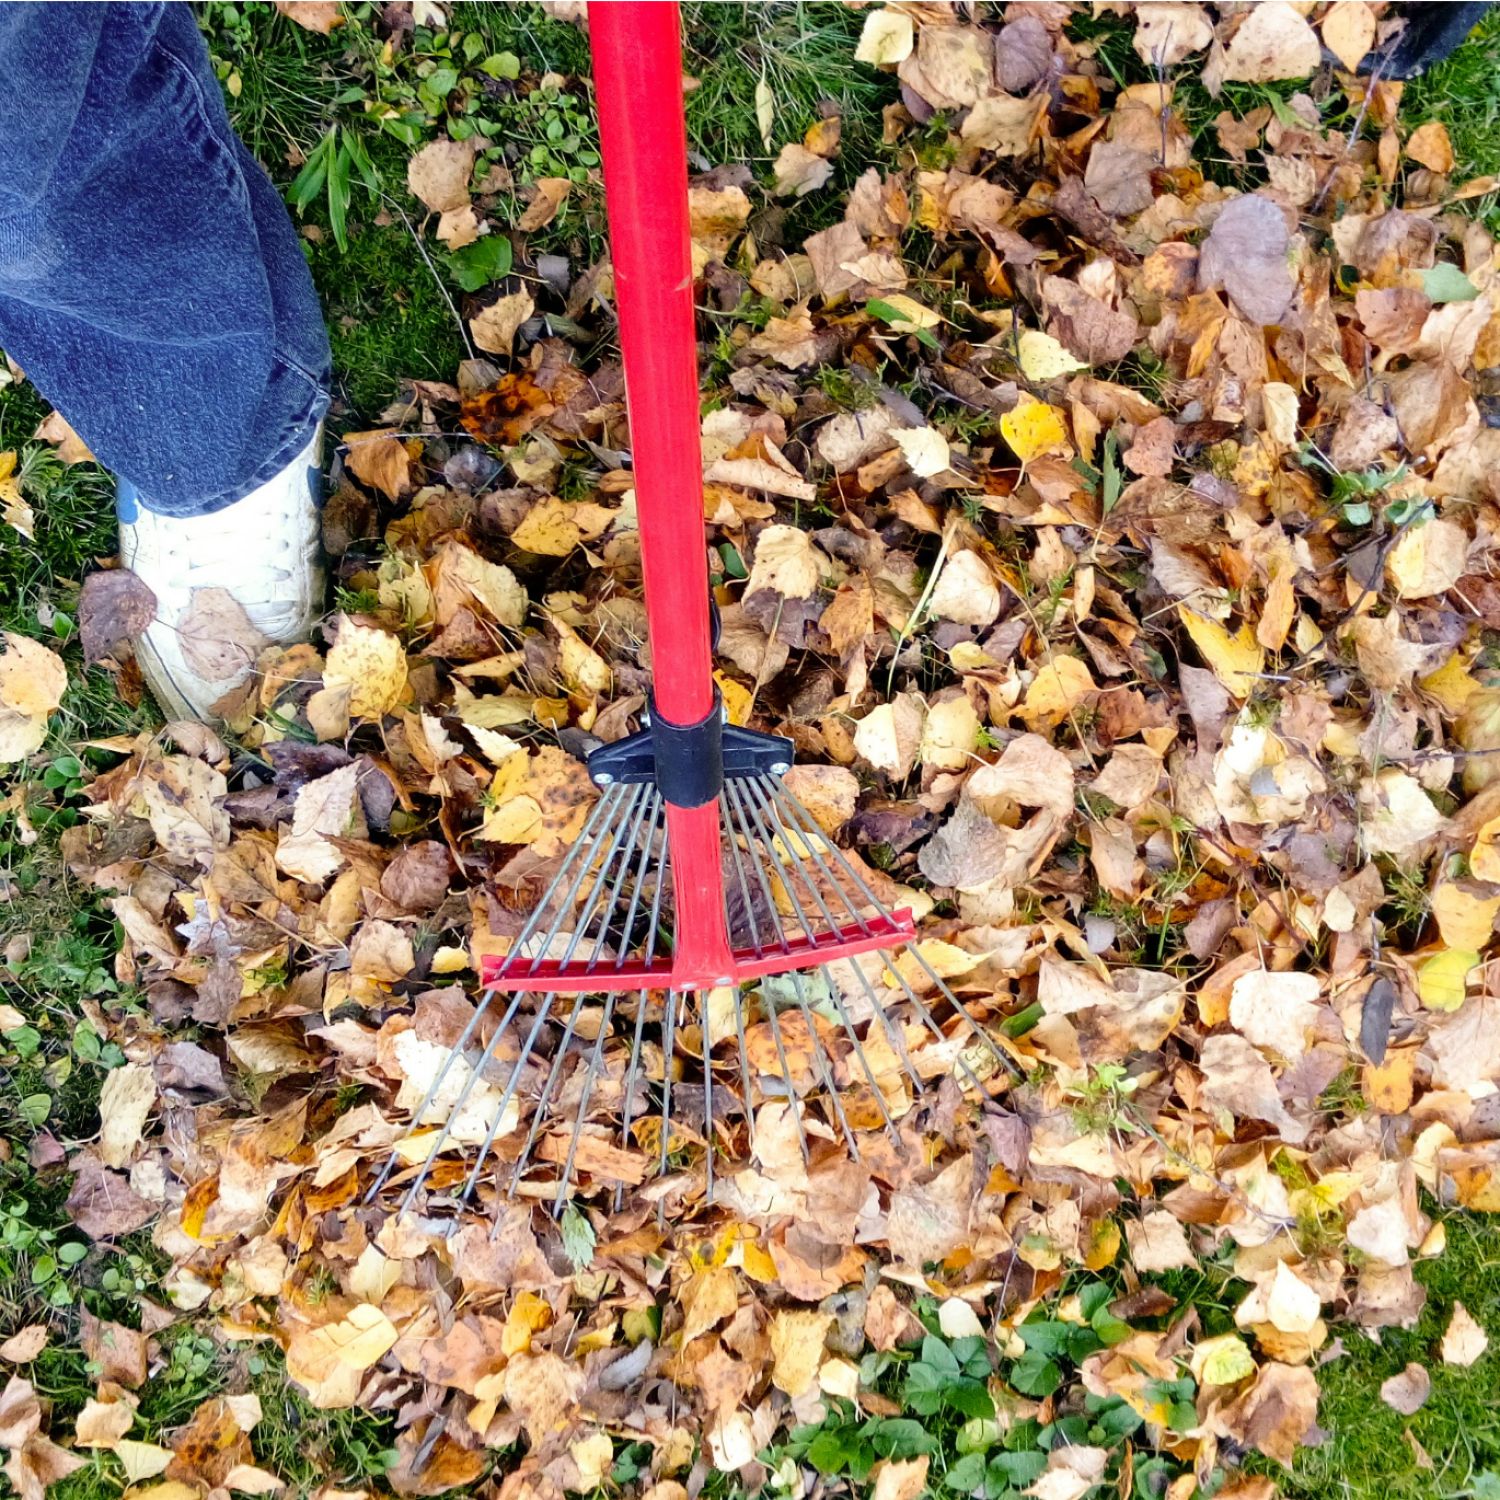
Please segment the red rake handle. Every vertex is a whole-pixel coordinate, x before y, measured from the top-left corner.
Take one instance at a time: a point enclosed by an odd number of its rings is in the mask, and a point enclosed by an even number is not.
[[[693,725],[706,719],[715,708],[703,502],[699,408],[678,5],[664,0],[612,0],[591,6],[589,17],[617,310],[629,413],[656,715],[674,725]],[[712,801],[697,807],[666,806],[675,902],[673,976],[678,988],[725,982],[734,971],[726,924],[718,806]]]
[[[664,0],[615,0],[590,7],[589,17],[617,310],[627,395],[657,711],[672,724],[700,723],[713,707],[708,580],[704,527],[700,427],[678,5]]]

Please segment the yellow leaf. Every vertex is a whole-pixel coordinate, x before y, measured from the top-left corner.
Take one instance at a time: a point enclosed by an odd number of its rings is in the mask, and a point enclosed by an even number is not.
[[[1480,962],[1480,953],[1471,949],[1450,948],[1426,960],[1418,970],[1417,983],[1419,998],[1427,1009],[1443,1012],[1452,1012],[1460,1008],[1465,1001],[1468,975]]]
[[[887,325],[896,332],[909,333],[938,326],[943,321],[941,316],[906,294],[893,292],[884,295],[881,299],[885,306],[895,312],[898,316],[885,318]]]
[[[552,1310],[549,1303],[532,1291],[523,1290],[518,1295],[507,1317],[501,1340],[502,1351],[507,1357],[530,1352],[532,1334],[547,1327],[552,1320]]]
[[[1500,837],[1500,816],[1484,824],[1480,829],[1470,856],[1470,870],[1476,878],[1495,884],[1500,884]]]
[[[1472,675],[1462,654],[1456,652],[1447,659],[1441,668],[1426,677],[1418,679],[1418,686],[1425,692],[1436,699],[1442,708],[1451,716],[1456,716],[1462,712],[1475,692],[1481,691],[1482,685]]]
[[[1019,360],[1023,374],[1031,381],[1043,382],[1088,368],[1087,362],[1079,360],[1054,337],[1039,330],[1027,329],[1018,336]]]
[[[1231,1385],[1254,1373],[1257,1367],[1249,1349],[1236,1334],[1225,1334],[1214,1338],[1202,1340],[1194,1347],[1191,1358],[1191,1367],[1196,1378],[1204,1385]]]
[[[879,66],[899,64],[913,51],[915,31],[913,22],[908,15],[886,6],[867,15],[855,54],[855,61]]]
[[[357,1371],[368,1369],[396,1343],[398,1336],[396,1328],[381,1309],[366,1302],[353,1306],[345,1319],[324,1326],[316,1331],[340,1364]]]
[[[728,720],[732,724],[740,726],[747,725],[753,702],[753,697],[750,691],[738,682],[721,672],[716,672],[715,678]]]
[[[741,1247],[741,1268],[746,1276],[757,1282],[764,1284],[773,1284],[779,1279],[775,1263],[771,1255],[758,1242],[744,1241]]]
[[[1060,409],[1022,393],[1014,409],[1000,416],[1000,425],[1003,436],[1023,465],[1044,454],[1066,454],[1071,452],[1064,415]]]
[[[1060,655],[1039,669],[1016,712],[1032,729],[1055,726],[1088,694],[1097,689],[1086,664],[1078,657]]]
[[[944,472],[950,466],[950,452],[947,440],[937,429],[929,427],[906,429],[893,429],[890,435],[896,440],[912,473],[923,478],[930,478]]]
[[[407,694],[407,659],[400,640],[394,635],[379,629],[359,625],[346,615],[340,615],[335,643],[328,653],[323,679],[325,687],[349,686],[349,712],[353,717],[377,719],[394,710]]]
[[[123,1438],[116,1446],[114,1451],[122,1464],[127,1480],[132,1483],[155,1477],[167,1468],[173,1456],[171,1450],[152,1443]],[[170,1487],[164,1484],[144,1493],[154,1494]]]
[[[1231,694],[1242,699],[1250,696],[1264,667],[1264,653],[1249,626],[1245,624],[1232,636],[1222,624],[1179,605],[1179,614],[1189,635],[1216,677]]]
[[[1482,950],[1492,937],[1495,915],[1500,912],[1500,895],[1490,898],[1475,896],[1453,882],[1444,882],[1432,894],[1432,908],[1443,942],[1451,948]]]
[[[812,1388],[823,1354],[825,1337],[834,1320],[832,1315],[810,1311],[779,1310],[774,1314],[770,1330],[770,1342],[773,1359],[772,1383],[778,1389],[795,1398]]]
[[[562,557],[569,555],[580,542],[582,533],[573,516],[571,505],[553,496],[545,496],[528,512],[511,534],[511,541],[522,550],[540,555]]]

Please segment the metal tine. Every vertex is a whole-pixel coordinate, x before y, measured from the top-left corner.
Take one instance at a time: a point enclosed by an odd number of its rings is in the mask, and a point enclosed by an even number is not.
[[[912,1083],[920,1091],[924,1082],[911,1059],[903,1037],[895,1026],[856,959],[849,959],[849,963],[864,988],[873,1012],[899,1056]],[[792,826],[807,846],[810,855],[831,886],[835,889],[855,922],[865,933],[870,931],[869,924],[820,854],[819,845],[828,842],[814,823],[812,833],[800,827],[794,818]],[[832,997],[843,1018],[844,1006],[830,967],[824,964],[823,969]],[[764,778],[758,785],[762,793],[769,791],[773,801],[783,797],[783,789],[774,778]],[[838,924],[815,886],[808,884],[830,926],[836,928]],[[811,820],[804,807],[801,812]],[[782,825],[786,826],[786,818],[780,818]]]
[[[799,1100],[789,1069],[774,1005],[767,1000],[763,1003],[767,1021],[770,1027],[795,1124],[804,1161],[811,1159],[798,1107]],[[737,806],[742,824],[747,836],[747,845],[753,842],[751,820],[735,782],[731,780],[725,783],[726,789]],[[762,862],[752,858],[750,863],[766,901],[766,909],[775,921],[775,906]],[[777,926],[783,950],[790,949],[778,920]]]
[[[763,956],[764,948],[760,935],[760,924],[745,875],[742,855],[739,846],[738,830],[731,804],[727,795],[721,794],[720,801],[721,817],[728,834],[728,843],[743,903],[751,930],[751,941],[757,956]],[[786,946],[784,936],[781,945]]]
[[[659,1163],[659,1173],[665,1175],[669,1152],[670,1134],[671,1071],[673,1055],[676,1012],[679,994],[676,990],[668,990],[663,1035],[663,1089],[661,1111],[661,1133]]]
[[[572,1175],[577,1151],[580,1142],[588,1105],[598,1073],[606,1040],[609,1035],[615,1001],[617,997],[615,991],[606,994],[606,1002],[582,1089],[568,1151],[554,1205],[554,1214],[560,1214]]]
[[[739,993],[735,996],[734,1011],[737,1045],[741,1074],[743,1094],[742,1112],[746,1122],[753,1121],[753,1085],[748,1060],[748,1053],[744,1025],[744,1008]]]
[[[649,816],[644,841],[639,842],[640,858],[630,901],[622,932],[622,944],[617,956],[624,957],[640,899],[641,887],[654,842],[663,804],[654,788],[650,788],[644,815],[649,808]],[[606,905],[606,926],[586,966],[589,971],[596,966],[605,950],[604,937],[607,933],[607,914],[615,909],[621,886],[630,869],[631,859],[628,854],[622,861],[609,901]]]
[[[749,891],[739,846],[739,829],[728,797],[721,795],[721,815],[726,829],[737,879],[751,929],[752,940],[757,956],[764,955],[764,946],[760,938],[760,925]],[[743,1021],[743,1007],[739,989],[736,985],[734,1008],[738,1049],[743,1088],[742,1113],[748,1121],[752,1116],[752,1089]],[[748,847],[749,837],[747,832],[746,837]]]
[[[857,926],[868,934],[871,930],[868,919],[856,904],[822,856],[820,844],[832,848],[832,842],[821,830],[806,809],[792,803],[777,780],[767,777],[756,780],[755,788],[775,809],[782,826],[791,828],[806,846],[810,857],[837,893]],[[831,926],[839,926],[823,901],[817,898]],[[805,829],[795,814],[799,809],[808,816],[808,825]],[[790,821],[785,815],[786,810],[794,813]],[[877,904],[877,911],[884,915],[884,909]]]
[[[520,991],[514,994],[505,1014],[471,1070],[443,1123],[437,1139],[413,1182],[409,1186],[399,1205],[398,1213],[403,1214],[410,1208],[451,1137],[453,1127],[475,1086],[493,1055],[523,999],[526,992]],[[457,1055],[455,1048],[449,1054],[439,1075],[440,1080]]]
[[[607,810],[619,806],[621,789],[609,789],[617,795],[600,798],[572,848],[525,923],[505,964],[518,955],[548,908],[551,899],[575,862],[582,862],[576,880],[560,910],[565,915],[582,880],[593,863],[590,832]],[[451,1125],[461,1111],[516,1012],[525,992],[517,992],[448,1114],[434,1146],[402,1201],[401,1212],[410,1207],[451,1137]],[[440,1090],[455,1061],[462,1057],[472,1034],[499,990],[487,989],[484,998],[440,1068],[412,1119],[419,1123]],[[398,1159],[394,1152],[366,1196],[369,1202],[390,1177]],[[612,824],[612,836],[616,844],[624,823]],[[635,788],[631,795],[631,806],[639,799],[641,788]],[[543,949],[550,945],[551,935]]]
[[[640,849],[640,869],[645,872],[655,825],[654,815],[644,845],[638,839],[648,803],[656,799],[654,789],[642,785],[630,802],[617,827],[617,834],[604,856],[605,867],[615,858],[628,826],[630,852],[620,859],[607,902],[601,899],[608,883],[602,875],[595,885],[560,961],[568,963],[598,911],[600,915],[600,925],[589,967],[597,960],[607,935],[610,914],[636,852]],[[533,1113],[527,1137],[516,1163],[508,1194],[513,1197],[545,1120],[549,1101],[560,1077],[587,991],[579,992]],[[494,1136],[490,1131],[463,1196],[470,1191]],[[537,1034],[535,1027],[513,1070],[517,1077],[528,1057]],[[608,1001],[595,1052],[596,1061],[613,1004],[613,997]],[[575,1134],[569,1162],[578,1140]],[[569,1173],[563,1173],[564,1188]],[[581,1127],[582,1111],[576,1126]]]
[[[616,807],[625,790],[622,785],[611,788],[596,802],[577,839],[525,922],[512,947],[502,960],[499,969],[502,975],[508,974],[515,960],[523,955],[523,949],[546,912],[552,897],[559,888],[576,860],[581,860],[586,852],[592,855],[592,831],[607,810]],[[592,862],[591,857],[579,872],[576,883],[563,905],[565,911]]]
[[[842,999],[825,966],[820,966],[825,974],[831,1000],[867,1080],[888,1134],[894,1131],[894,1123],[885,1104],[883,1094],[854,1027],[842,1003]],[[836,930],[837,924],[816,886],[809,878],[800,861],[784,858],[775,854],[774,813],[753,782],[748,790],[761,803],[761,828],[772,828],[772,835],[766,846],[771,855],[784,870],[796,865],[798,874],[820,909],[831,930]],[[811,932],[812,927],[797,895],[794,883],[788,878],[784,882],[788,897],[803,928]],[[802,975],[794,970],[792,977],[802,1009],[807,1012]],[[829,1088],[842,1123],[845,1115],[836,1092]],[[808,1024],[813,1037],[811,1016],[807,1015]],[[777,817],[776,821],[785,832],[785,824]],[[815,1047],[815,1051],[822,1060],[822,1049]],[[807,835],[800,834],[801,841],[807,844]],[[784,846],[790,851],[791,846],[783,839]],[[858,1155],[851,1138],[851,1146]]]
[[[562,1038],[551,1062],[543,1088],[534,1108],[525,1142],[515,1162],[507,1197],[513,1197],[524,1172],[529,1165],[529,1158],[546,1117],[548,1102],[562,1073],[568,1049],[586,998],[585,993],[577,993]]]
[[[600,928],[595,941],[593,956],[596,960],[608,931],[609,913],[631,863],[629,855],[619,863],[607,903],[602,900],[607,883],[601,872],[559,962],[570,962],[596,914],[600,913]],[[586,992],[579,992],[541,1094],[537,1102],[523,1150],[517,1160],[509,1192],[513,1196],[545,1118],[547,1104],[561,1072]],[[635,845],[651,790],[643,785],[635,787],[603,858],[605,869],[616,855],[628,829],[630,845]],[[502,1105],[460,1199],[468,1197],[503,1114]],[[512,1079],[517,1079],[528,1058],[538,1033],[535,1026],[513,1069]],[[550,1012],[550,1002],[542,1008],[543,1017]],[[550,946],[550,936],[543,950]]]
[[[1015,1063],[968,1013],[967,1009],[921,954],[918,943],[907,944],[912,955],[944,997],[986,1047],[1006,1069],[1020,1077],[1020,1070]],[[890,917],[888,910],[835,843],[826,840],[826,846],[860,892],[881,916]],[[816,827],[811,815],[795,796],[770,777],[757,778],[772,785],[774,792],[784,800],[804,826]],[[921,1010],[926,1010],[909,984],[894,966],[887,955],[882,954],[885,965],[894,972],[909,996]]]
[[[881,959],[887,971],[894,976],[921,1019],[938,1042],[945,1043],[951,1040],[944,1032],[930,1010],[917,994],[910,983],[891,960],[886,952],[881,952]],[[982,1094],[985,1092],[983,1083],[960,1053],[956,1059],[959,1068],[964,1072],[972,1086]],[[972,1030],[980,1032],[977,1026],[944,985],[943,991],[953,1003],[956,1010],[968,1023]]]
[[[767,1021],[770,1027],[782,1074],[787,1090],[787,1098],[797,1132],[801,1154],[805,1163],[810,1160],[810,1153],[799,1109],[800,1101],[790,1071],[774,1004],[768,999],[764,999],[764,1009]]]
[[[810,1049],[816,1061],[824,1088],[853,1157],[857,1161],[863,1160],[857,1140],[849,1124],[833,1076],[827,1051],[820,1045],[806,993],[804,977],[800,971],[794,970],[790,974],[798,1006],[807,1028]],[[878,1098],[879,1092],[870,1074],[872,1087]]]
[[[411,1118],[414,1127],[419,1129],[421,1120],[437,1094],[455,1059],[462,1054],[475,1030],[499,991],[492,988],[485,990],[481,1001],[467,1023]],[[390,1177],[399,1159],[398,1154],[393,1151],[365,1195],[364,1205],[371,1204]],[[517,994],[501,1022],[502,1031],[521,998]]]
[[[776,926],[779,945],[783,952],[790,952],[790,946],[780,922],[762,861],[751,858],[749,862],[765,900],[767,913]],[[735,802],[747,842],[747,853],[759,837],[752,827],[752,820],[736,781],[726,781],[726,790]]]
[[[592,857],[579,868],[566,897],[559,907],[557,915],[540,944],[538,952],[531,956],[529,972],[534,972],[546,958],[564,923],[568,918],[583,881],[594,867]],[[601,897],[605,878],[602,874],[591,890],[584,914],[574,918],[575,925],[567,941],[561,963],[570,962],[579,945]],[[640,784],[633,788],[624,818],[610,822],[609,846],[604,855],[605,868],[617,849],[626,823],[642,789]],[[603,835],[596,843],[602,842]]]
[[[649,990],[642,988],[638,993],[638,1007],[632,1051],[626,1075],[621,1130],[621,1149],[628,1149],[629,1133],[632,1116],[632,1104],[639,1068]],[[662,899],[666,881],[659,876],[651,903],[645,949],[648,956],[654,952],[659,928]],[[618,1184],[615,1195],[615,1210],[618,1211],[623,1201],[623,1184]],[[664,866],[670,859],[669,846],[664,859]]]
[[[621,824],[630,823],[630,834],[623,840],[625,852],[619,857],[609,895],[600,907],[603,917],[594,940],[594,949],[583,969],[594,969],[604,951],[604,941],[609,935],[609,918],[619,907],[619,894],[624,885],[640,835],[640,827],[646,818],[646,811],[655,795],[654,787],[642,786],[645,795],[637,798],[621,819]],[[595,890],[603,888],[605,875],[610,859],[615,859],[615,848],[606,853]]]
[[[705,1200],[711,1204],[713,1200],[713,1158],[715,1139],[712,1099],[712,1064],[707,997],[707,992],[699,992],[701,1046],[704,1078],[705,1150],[705,1171],[706,1175]]]
[[[534,1018],[529,1032],[512,1066],[499,1104],[482,1140],[474,1163],[458,1196],[458,1203],[465,1204],[474,1191],[485,1161],[518,1086],[526,1064],[550,1012],[554,994],[549,993],[543,996],[543,1001]]]
[[[631,1119],[631,1106],[642,1046],[644,1023],[647,1006],[647,991],[643,989],[637,992],[637,1014],[632,1047],[625,1080],[622,1113],[621,1136],[622,1146],[627,1141]],[[614,1208],[617,1213],[623,1201],[623,1184],[617,1184],[614,1200]]]

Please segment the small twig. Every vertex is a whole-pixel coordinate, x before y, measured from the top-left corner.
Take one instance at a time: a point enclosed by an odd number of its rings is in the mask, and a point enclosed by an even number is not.
[[[1348,157],[1359,138],[1383,69],[1389,58],[1389,48],[1382,50],[1370,72],[1362,101],[1342,153],[1337,161],[1331,165],[1323,185],[1310,206],[1310,211],[1315,214],[1321,211],[1338,169]]]
[[[402,206],[387,194],[381,194],[383,200],[400,216],[450,311],[457,325],[470,359],[478,358],[465,324],[423,241]]]

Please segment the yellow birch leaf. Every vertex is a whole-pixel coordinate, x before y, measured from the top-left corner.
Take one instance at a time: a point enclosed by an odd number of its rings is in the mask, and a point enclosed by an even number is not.
[[[1453,882],[1444,882],[1432,893],[1432,908],[1443,942],[1451,948],[1481,950],[1487,945],[1493,933],[1494,918],[1500,911],[1500,895],[1490,898],[1475,896]]]
[[[1089,693],[1097,689],[1086,664],[1078,657],[1059,655],[1039,669],[1024,698],[1015,712],[1033,729],[1055,726]]]
[[[1468,665],[1460,653],[1453,653],[1437,671],[1418,680],[1418,686],[1435,699],[1448,715],[1455,717],[1463,711],[1473,694],[1481,690],[1482,685],[1470,673]]]
[[[540,555],[567,557],[581,541],[582,533],[572,514],[572,507],[557,497],[545,496],[522,519],[511,534],[513,544],[524,551]]]
[[[1191,1358],[1192,1371],[1201,1384],[1222,1386],[1236,1383],[1254,1372],[1257,1366],[1246,1344],[1236,1334],[1225,1334],[1217,1337],[1202,1340],[1194,1347]]]
[[[1079,360],[1054,337],[1040,330],[1026,329],[1018,335],[1019,362],[1023,373],[1030,381],[1043,382],[1089,368],[1087,362]]]
[[[1179,614],[1189,635],[1215,676],[1230,693],[1241,699],[1249,698],[1264,667],[1264,651],[1246,623],[1232,636],[1222,624],[1179,605]]]
[[[518,1295],[506,1319],[501,1341],[502,1351],[507,1357],[530,1352],[532,1334],[547,1327],[553,1319],[551,1305],[534,1292],[523,1290]]]
[[[1058,408],[1022,393],[1015,408],[1000,417],[1000,426],[1007,443],[1023,465],[1044,454],[1067,454],[1070,450],[1064,413]]]
[[[914,23],[908,15],[889,7],[870,12],[866,17],[855,55],[855,61],[879,66],[899,64],[913,51],[915,32]]]
[[[747,724],[753,704],[753,696],[748,688],[721,672],[716,672],[715,678],[728,720],[732,725],[743,726]]]
[[[1484,824],[1479,831],[1469,859],[1471,871],[1476,878],[1495,884],[1500,884],[1500,848],[1496,847],[1500,839],[1500,816]]]
[[[1443,1012],[1452,1012],[1460,1008],[1465,1000],[1468,974],[1480,963],[1480,953],[1471,949],[1449,948],[1426,960],[1418,970],[1417,985],[1420,1000],[1427,1009]]]
[[[353,717],[377,719],[394,710],[407,694],[407,659],[400,640],[394,635],[376,628],[361,626],[346,615],[340,615],[334,644],[328,653],[323,679],[325,688],[349,687],[349,712]]]

